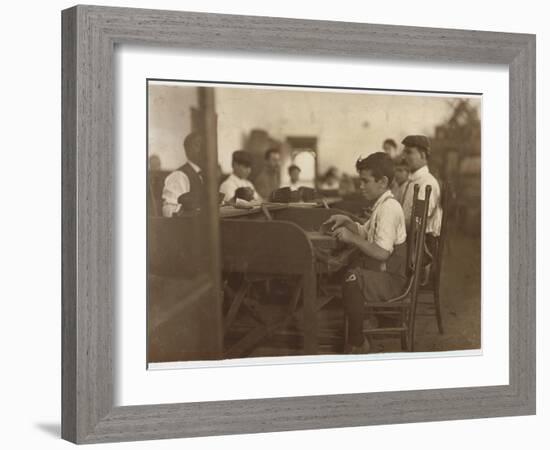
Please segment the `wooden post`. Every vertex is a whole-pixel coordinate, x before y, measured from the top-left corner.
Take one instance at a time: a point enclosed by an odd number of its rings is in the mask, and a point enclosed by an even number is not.
[[[219,357],[223,357],[223,326],[221,265],[218,192],[219,188],[218,183],[217,118],[215,107],[215,94],[213,88],[205,87],[198,87],[198,94],[201,120],[200,121],[201,131],[204,135],[206,155],[205,164],[207,196],[206,205],[204,206],[206,219],[205,228],[208,234],[209,252],[211,256],[210,261],[210,275],[213,281],[212,301],[211,306],[212,332],[217,334],[218,349]]]
[[[317,283],[313,265],[310,270],[303,275],[303,316],[304,338],[304,354],[309,355],[316,355],[318,351],[318,340],[317,342],[318,332],[317,310],[316,306],[317,300]]]

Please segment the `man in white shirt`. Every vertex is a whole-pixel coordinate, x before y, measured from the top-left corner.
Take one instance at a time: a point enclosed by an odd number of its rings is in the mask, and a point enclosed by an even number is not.
[[[252,183],[248,179],[251,171],[252,159],[250,152],[239,150],[233,153],[232,158],[232,166],[233,172],[221,185],[219,189],[220,193],[224,194],[224,202],[234,201],[237,190],[241,188],[246,188],[249,192],[251,189],[251,201],[261,201],[261,199]]]
[[[179,168],[168,175],[164,182],[164,187],[162,193],[163,204],[162,211],[164,217],[170,217],[182,211],[199,211],[204,200],[205,190],[201,172],[201,166],[203,165],[204,155],[203,139],[200,134],[193,132],[188,135],[184,140],[183,144],[187,160],[187,162]]]
[[[427,136],[417,135],[409,135],[401,142],[404,146],[404,156],[410,171],[409,180],[410,182],[403,196],[403,208],[407,225],[409,227],[413,207],[414,185],[418,184],[420,188],[418,198],[425,199],[425,189],[428,184],[433,188],[429,200],[426,234],[436,237],[440,234],[442,211],[440,203],[440,195],[441,195],[439,183],[435,177],[429,171],[428,164],[428,160],[430,152],[430,144]]]

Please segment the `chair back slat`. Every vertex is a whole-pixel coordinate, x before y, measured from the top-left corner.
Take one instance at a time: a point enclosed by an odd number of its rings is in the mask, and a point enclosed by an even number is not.
[[[425,237],[429,207],[429,197],[430,199],[432,189],[430,185],[427,185],[425,189],[425,199],[423,200],[415,199],[412,216],[411,217],[411,232],[413,241],[414,249],[412,257],[412,264],[411,268],[414,272],[418,272],[421,267],[424,254]],[[416,189],[418,185],[415,185],[415,192]]]
[[[425,186],[425,197],[423,201],[416,199],[413,208],[413,213],[411,217],[411,229],[415,240],[414,245],[413,271],[412,286],[410,296],[410,306],[407,323],[408,332],[409,350],[414,351],[414,344],[416,313],[421,274],[423,269],[422,265],[424,252],[426,227],[427,223],[429,207],[429,201],[432,189],[430,185]]]
[[[419,189],[419,185],[415,184],[413,189],[413,206],[409,226],[407,230],[407,266],[410,276],[414,270],[414,259],[416,248],[416,244],[418,237],[418,219],[423,216],[420,215],[423,210],[424,201],[418,199]]]
[[[450,203],[452,195],[452,185],[448,182],[442,183],[441,192],[441,204],[442,212],[440,232],[439,236],[437,239],[437,244],[435,257],[434,278],[435,283],[439,282],[446,239],[447,239],[448,223],[450,208]]]

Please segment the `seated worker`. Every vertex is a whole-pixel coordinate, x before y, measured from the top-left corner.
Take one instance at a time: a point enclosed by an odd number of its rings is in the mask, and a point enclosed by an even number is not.
[[[403,205],[403,198],[406,191],[410,182],[409,178],[410,172],[409,168],[404,157],[400,159],[393,162],[395,170],[394,175],[394,180],[391,187],[392,192],[395,198]]]
[[[288,171],[289,176],[290,180],[289,186],[292,191],[295,191],[299,189],[302,185],[299,179],[300,177],[301,170],[298,166],[293,164],[294,165],[289,166]]]
[[[205,190],[201,173],[201,169],[204,161],[204,151],[203,140],[200,134],[193,132],[188,135],[184,140],[183,145],[187,161],[184,165],[179,168],[168,175],[165,180],[162,195],[163,204],[162,209],[162,213],[164,217],[170,217],[182,211],[198,211],[204,198]]]
[[[261,199],[253,185],[248,179],[251,171],[252,158],[249,152],[241,150],[236,150],[232,156],[232,165],[233,173],[220,185],[219,192],[224,194],[224,202],[228,203],[235,200],[236,191],[240,188],[249,188],[252,192],[252,196],[251,200],[261,201]]]
[[[339,181],[338,170],[334,167],[330,167],[321,178],[320,189],[324,191],[337,191],[339,188]]]
[[[333,215],[323,224],[331,227],[332,233],[339,241],[349,244],[359,250],[359,256],[346,270],[343,283],[343,303],[349,326],[349,347],[345,352],[352,353],[368,353],[370,344],[363,334],[363,322],[365,318],[365,303],[385,301],[397,296],[403,292],[406,282],[406,231],[404,215],[401,206],[389,189],[394,177],[394,166],[390,157],[385,152],[377,152],[357,161],[356,166],[360,180],[360,190],[366,199],[374,202],[371,216],[363,225],[344,215]]]
[[[402,142],[405,147],[404,150],[405,159],[410,170],[409,180],[410,182],[403,195],[403,199],[402,203],[407,227],[409,226],[413,207],[414,185],[418,184],[420,188],[418,198],[425,199],[425,187],[429,184],[432,188],[428,208],[428,216],[426,226],[426,237],[425,241],[426,253],[423,263],[425,268],[420,284],[424,285],[428,283],[429,279],[431,264],[436,247],[436,240],[440,233],[442,216],[442,211],[440,201],[441,193],[439,184],[437,180],[430,172],[428,166],[428,161],[430,153],[430,143],[427,137],[420,135],[412,135],[406,137]]]
[[[389,138],[385,140],[384,141],[382,145],[384,152],[386,152],[394,162],[402,157],[402,151],[398,150],[398,146],[394,139]]]
[[[261,172],[255,177],[254,184],[261,198],[269,201],[272,193],[281,187],[281,176],[280,169],[281,153],[279,149],[275,148],[270,148],[265,153],[265,164]]]

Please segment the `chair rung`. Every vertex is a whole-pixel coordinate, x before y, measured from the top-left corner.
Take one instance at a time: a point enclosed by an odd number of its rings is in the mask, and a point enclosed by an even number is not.
[[[392,328],[378,328],[362,330],[366,334],[390,334],[399,333],[408,330],[404,327],[396,327]]]
[[[379,308],[398,309],[407,308],[411,305],[402,303],[396,303],[392,304],[392,303],[381,302],[378,302],[374,303],[367,303],[364,305],[368,308]]]

